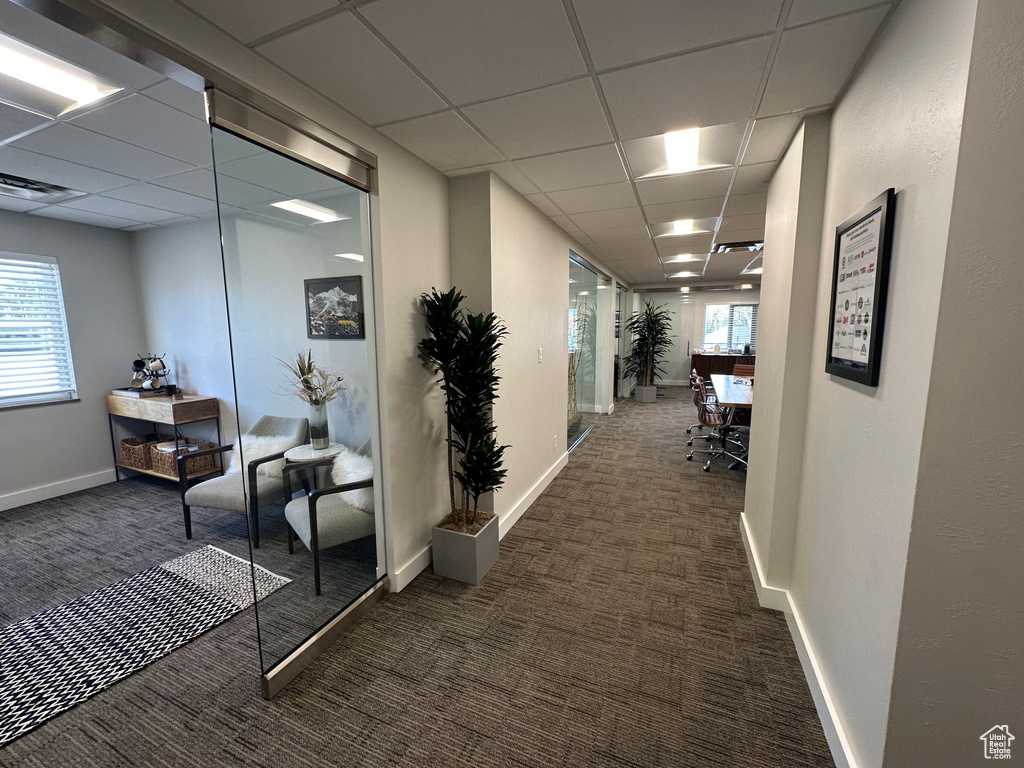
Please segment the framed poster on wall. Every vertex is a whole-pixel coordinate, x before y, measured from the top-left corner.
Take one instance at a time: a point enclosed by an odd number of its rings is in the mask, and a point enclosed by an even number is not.
[[[836,228],[826,372],[869,386],[878,386],[895,208],[895,189],[889,188]]]
[[[312,339],[365,339],[362,285],[361,276],[348,276],[308,279],[304,281],[306,310],[307,338]]]

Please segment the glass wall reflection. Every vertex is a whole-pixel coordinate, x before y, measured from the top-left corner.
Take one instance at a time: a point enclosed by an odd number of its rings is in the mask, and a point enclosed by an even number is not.
[[[610,366],[611,362],[610,345],[606,343],[610,334],[608,326],[611,315],[610,281],[577,258],[571,258],[569,268],[568,366],[567,387],[567,425],[568,445],[571,450],[593,425],[597,413],[606,411],[611,392]]]
[[[385,572],[381,515],[373,489],[376,373],[373,351],[373,303],[368,194],[328,175],[215,127],[214,155],[237,401],[240,459],[248,496],[251,550],[258,582],[261,567],[293,581],[256,603],[262,666],[267,671],[381,578]],[[366,487],[346,492],[328,492],[336,484],[362,482]],[[309,499],[322,490],[311,512]]]

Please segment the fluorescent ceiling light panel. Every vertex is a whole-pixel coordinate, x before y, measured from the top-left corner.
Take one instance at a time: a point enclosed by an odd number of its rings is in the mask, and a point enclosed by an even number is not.
[[[667,166],[667,172],[671,174],[687,173],[698,169],[699,141],[700,128],[693,128],[688,130],[676,131],[664,134],[665,151]]]
[[[757,268],[744,270],[741,274],[756,274],[758,275],[763,274],[763,267],[759,267]]]
[[[691,291],[690,287],[686,286],[682,287],[680,287],[679,290],[680,292],[687,293]]]
[[[63,98],[69,103],[58,113],[61,114],[91,104],[122,89],[116,85],[106,81],[83,69],[23,43],[6,35],[0,34],[0,74],[32,87]],[[4,100],[37,111],[33,105],[24,103],[26,94],[22,92],[8,99],[9,94],[0,93]]]
[[[311,203],[296,199],[292,199],[271,203],[272,206],[284,210],[324,223],[337,221],[349,218],[339,215],[336,211]]]
[[[673,221],[673,228],[672,233],[675,235],[685,235],[694,233],[694,223],[693,219],[686,219],[682,220],[677,220]]]
[[[739,286],[741,290],[752,289],[754,288],[753,284],[744,284]]]
[[[704,262],[708,258],[706,254],[688,254],[678,254],[670,258],[663,260],[663,263],[669,264],[695,262]]]
[[[687,271],[683,271],[667,275],[672,279],[685,278],[700,277],[701,273]]]
[[[364,262],[364,256],[359,254],[351,253],[340,253],[335,255],[336,257],[350,260],[358,262]]]
[[[577,295],[582,296],[587,296],[589,295],[589,291],[582,291]]]

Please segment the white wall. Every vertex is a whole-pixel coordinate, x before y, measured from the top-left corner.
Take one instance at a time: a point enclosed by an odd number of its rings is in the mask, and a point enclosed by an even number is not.
[[[807,423],[802,442],[802,472],[789,597],[800,620],[803,647],[816,661],[815,678],[831,694],[832,712],[846,734],[851,761],[860,767],[882,766],[907,556],[940,299],[973,26],[974,3],[957,0],[903,0],[834,111],[831,123],[824,215],[807,396]],[[879,387],[869,388],[824,373],[834,227],[890,186],[898,190],[891,277]]]
[[[131,362],[137,354],[146,352],[136,297],[129,235],[119,231],[0,210],[0,250],[53,257],[58,260],[79,397],[79,401],[0,410],[0,509],[6,509],[114,480],[105,397],[112,388],[130,384]]]
[[[1024,153],[1019,140],[1024,133],[1024,8],[1018,0],[982,0],[978,8],[933,357],[928,384],[928,401],[904,587],[885,753],[885,766],[982,765],[979,737],[996,724],[1010,724],[1014,760],[1024,758],[1024,663],[1020,660],[1024,627],[1024,516],[1021,512],[1024,495],[1024,401],[1021,397],[1022,364],[1016,351],[996,351],[986,340],[994,328],[1019,329],[1024,300],[1024,261],[1020,257],[1020,219],[1024,188]],[[981,383],[980,392],[966,382]]]

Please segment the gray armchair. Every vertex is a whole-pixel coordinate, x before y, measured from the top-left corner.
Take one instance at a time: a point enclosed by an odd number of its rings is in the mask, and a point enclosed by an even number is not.
[[[251,524],[253,547],[259,548],[259,507],[282,499],[283,480],[280,472],[268,473],[259,471],[260,466],[273,461],[282,461],[285,450],[304,444],[307,438],[308,419],[262,416],[242,439],[244,452],[245,436],[273,441],[277,450],[271,454],[254,457],[247,456],[248,500],[246,496],[246,487],[240,467],[233,467],[226,473],[191,486],[185,473],[185,461],[196,456],[232,451],[233,445],[223,446],[178,457],[179,482],[181,489],[186,538],[192,539],[191,518],[191,507],[196,506],[217,509],[227,509],[245,514],[247,501]]]

